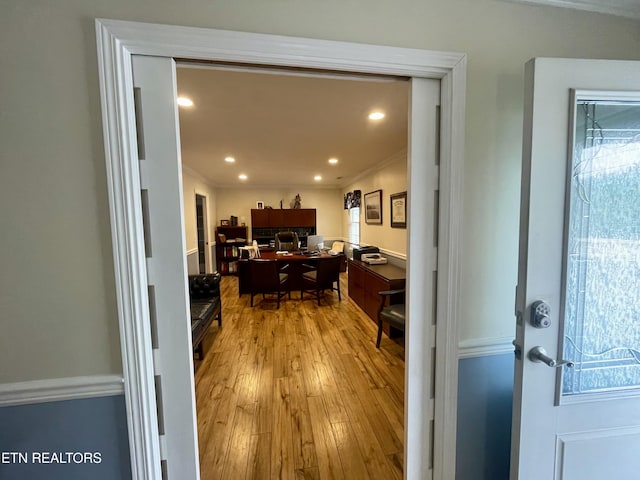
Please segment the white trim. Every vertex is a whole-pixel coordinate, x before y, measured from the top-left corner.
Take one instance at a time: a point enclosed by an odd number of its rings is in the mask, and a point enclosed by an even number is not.
[[[380,248],[380,252],[395,258],[396,259],[405,261],[407,260],[407,256],[408,255],[397,252]]]
[[[21,382],[0,384],[0,407],[69,400],[111,396],[124,394],[123,378],[119,375],[95,375],[91,376],[72,377]]]
[[[629,1],[625,4],[620,1],[615,1],[611,0],[601,1],[567,0],[502,0],[512,3],[520,3],[573,9],[578,10],[618,16],[636,19],[640,19],[640,8],[637,3],[632,6]]]
[[[198,254],[198,248],[193,248],[195,249],[191,249],[187,250],[186,255],[189,256],[194,254]]]
[[[211,180],[202,175],[200,172],[198,172],[186,165],[182,164],[181,167],[183,172],[196,179],[204,183],[210,187],[212,188],[216,188],[216,186],[211,183]]]
[[[408,152],[406,148],[404,148],[399,151],[384,159],[377,164],[368,168],[354,176],[341,181],[338,188],[343,189],[376,172],[398,160],[404,159],[408,165]]]
[[[437,360],[434,436],[435,448],[433,478],[439,480],[454,478],[457,405],[457,322],[460,297],[460,279],[463,172],[464,160],[463,151],[465,111],[466,58],[464,54],[217,30],[98,19],[96,23],[99,73],[101,93],[114,261],[133,480],[160,478],[160,452],[154,391],[146,276],[140,198],[140,184],[135,129],[131,56],[135,54],[241,63],[440,79],[441,89],[440,154],[440,208],[438,272]],[[405,472],[415,472],[414,478],[427,478],[429,466],[420,438],[405,454]],[[432,361],[430,349],[422,349],[422,353],[407,363],[409,388],[415,380],[422,377]],[[406,425],[411,425],[418,412],[406,410]]]
[[[98,59],[106,166],[114,262],[115,289],[117,301],[131,465],[133,480],[152,480],[162,477],[161,462],[151,338],[144,236],[140,190],[141,186],[137,150],[131,54],[116,35],[98,21],[96,27]]]
[[[494,355],[510,353],[513,354],[514,350],[514,346],[513,343],[514,337],[494,337],[492,338],[480,338],[463,340],[459,342],[459,357],[460,359]]]

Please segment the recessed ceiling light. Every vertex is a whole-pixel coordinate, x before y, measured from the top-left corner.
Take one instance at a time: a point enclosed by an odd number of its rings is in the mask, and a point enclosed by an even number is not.
[[[384,118],[385,116],[384,112],[376,111],[371,113],[370,113],[368,117],[371,120],[380,120]]]
[[[229,163],[233,163],[235,162],[235,158],[230,156],[229,156],[225,158],[225,162]]]
[[[237,177],[241,180],[246,180],[248,178],[246,174],[241,174]]]
[[[327,161],[331,164],[334,165],[338,163],[338,159],[336,158],[331,158]]]
[[[320,175],[315,175],[314,178],[315,181],[319,181],[323,179],[322,178]]]
[[[192,100],[186,97],[178,97],[177,99],[177,103],[179,106],[188,107],[192,107],[194,104]]]

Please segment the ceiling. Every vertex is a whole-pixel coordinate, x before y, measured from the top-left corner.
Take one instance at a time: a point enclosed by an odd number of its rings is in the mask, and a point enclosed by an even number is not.
[[[404,79],[311,74],[307,72],[288,72],[271,70],[216,68],[210,66],[181,64],[177,71],[178,95],[190,98],[195,104],[191,107],[180,107],[180,133],[183,164],[218,187],[259,186],[315,186],[334,188],[343,186],[406,148],[407,139],[409,83]],[[368,114],[375,110],[383,111],[386,117],[378,121],[368,120]],[[327,163],[332,156],[338,159],[336,166]],[[224,162],[229,155],[235,158],[235,163]],[[237,177],[242,173],[248,176],[244,181]],[[315,181],[314,175],[320,175],[323,180]]]

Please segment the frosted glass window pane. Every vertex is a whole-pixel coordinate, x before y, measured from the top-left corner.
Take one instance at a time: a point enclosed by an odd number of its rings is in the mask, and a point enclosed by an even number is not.
[[[577,113],[570,186],[570,206],[567,245],[564,334],[564,358],[574,360],[575,368],[564,368],[563,381],[563,395],[569,395],[635,388],[640,387],[640,102],[579,101],[577,103]]]

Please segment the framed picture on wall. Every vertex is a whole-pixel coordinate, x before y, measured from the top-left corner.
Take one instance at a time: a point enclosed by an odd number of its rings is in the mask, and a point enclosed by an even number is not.
[[[382,224],[382,190],[377,190],[372,192],[365,194],[364,199],[365,221],[368,224]]]
[[[390,195],[391,219],[391,228],[406,228],[407,200],[407,191],[394,194]]]

